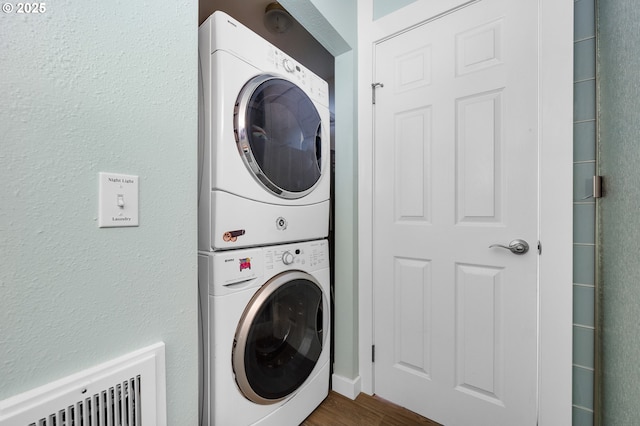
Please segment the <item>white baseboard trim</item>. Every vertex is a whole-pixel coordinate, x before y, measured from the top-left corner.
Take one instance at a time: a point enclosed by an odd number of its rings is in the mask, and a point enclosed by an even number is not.
[[[354,379],[349,379],[345,377],[334,374],[332,376],[332,390],[344,396],[354,400],[361,391],[361,381],[359,376]]]

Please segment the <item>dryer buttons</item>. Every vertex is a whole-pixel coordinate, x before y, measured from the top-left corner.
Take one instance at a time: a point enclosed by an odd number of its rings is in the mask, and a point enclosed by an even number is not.
[[[276,219],[276,226],[278,230],[286,230],[288,224],[286,219],[282,217],[280,217]]]

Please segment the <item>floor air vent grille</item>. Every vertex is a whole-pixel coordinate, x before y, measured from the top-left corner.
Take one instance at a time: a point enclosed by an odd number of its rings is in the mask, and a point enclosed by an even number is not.
[[[74,404],[66,407],[35,422],[30,423],[29,426],[141,426],[140,375],[110,388],[78,401]]]
[[[58,381],[0,402],[0,426],[127,426],[166,425],[166,410],[164,366],[164,344],[160,343]]]

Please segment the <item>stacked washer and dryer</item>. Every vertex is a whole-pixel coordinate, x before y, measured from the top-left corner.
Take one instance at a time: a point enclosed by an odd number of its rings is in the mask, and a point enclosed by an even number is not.
[[[326,82],[225,13],[218,11],[209,17],[199,28],[200,88],[199,183],[199,276],[201,351],[201,425],[243,426],[296,425],[305,419],[328,394],[330,363],[330,278],[328,242],[330,191],[328,86]]]

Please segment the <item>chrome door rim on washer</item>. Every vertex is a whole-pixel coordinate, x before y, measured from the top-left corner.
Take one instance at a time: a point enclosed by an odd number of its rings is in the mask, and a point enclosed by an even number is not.
[[[310,376],[322,353],[327,333],[324,332],[325,318],[325,296],[319,283],[309,274],[301,271],[293,270],[277,275],[264,284],[252,298],[245,309],[238,324],[235,335],[232,353],[232,365],[237,385],[245,397],[253,402],[264,405],[276,403],[292,395]],[[279,371],[259,363],[250,366],[251,372],[247,368],[248,358],[260,355],[257,350],[260,345],[251,340],[255,330],[261,325],[256,322],[268,308],[272,308],[269,299],[282,289],[287,290],[294,287],[300,287],[300,282],[304,282],[304,287],[293,289],[300,293],[297,297],[306,297],[301,293],[311,288],[319,299],[311,306],[298,306],[305,309],[292,315],[306,316],[314,327],[309,327],[309,321],[300,321],[303,327],[298,326],[289,338],[289,329],[284,337],[278,341],[281,347],[286,344],[295,350],[294,356],[286,357]],[[299,374],[295,376],[286,375],[286,379],[266,376],[263,371],[279,373],[287,370],[287,364],[291,364]],[[266,378],[268,386],[273,386],[268,392],[255,389],[264,385],[260,380]],[[283,360],[272,356],[276,350],[269,352],[261,352],[272,361]],[[300,339],[302,333],[302,344],[298,346],[289,345],[289,340]],[[269,321],[268,327],[275,330],[282,321]],[[302,368],[297,366],[299,362],[306,362]],[[309,350],[305,352],[298,351],[301,347]],[[277,331],[271,331],[272,336]],[[291,320],[289,324],[297,322]],[[254,374],[258,377],[249,377]],[[284,304],[285,308],[291,306]],[[308,359],[310,354],[313,359]]]

